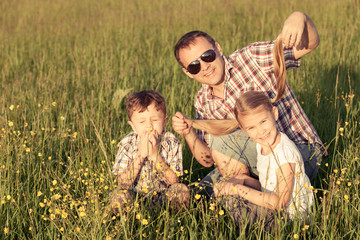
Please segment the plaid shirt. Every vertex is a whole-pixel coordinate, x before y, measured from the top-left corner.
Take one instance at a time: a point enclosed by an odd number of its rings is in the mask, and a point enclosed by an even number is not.
[[[269,98],[273,99],[277,95],[276,78],[274,74],[273,55],[272,53],[274,42],[258,42],[249,45],[242,49],[236,51],[229,56],[224,56],[225,66],[224,99],[212,95],[212,88],[205,84],[203,84],[195,99],[196,119],[235,119],[233,110],[237,98],[243,93],[247,91],[263,91]],[[277,102],[272,105],[278,106],[279,118],[276,123],[279,131],[284,133],[293,141],[297,144],[317,143],[321,146],[323,145],[317,133],[289,86],[286,83],[286,89],[282,98]],[[284,49],[284,53],[286,69],[297,68],[300,66],[300,60],[294,58],[292,49]],[[199,138],[205,140],[209,145],[211,136],[205,132],[199,131]]]
[[[154,162],[145,157],[142,167],[131,188],[136,190],[138,192],[147,193],[148,190],[156,190],[160,191],[165,189],[168,187],[165,182],[161,178],[161,174],[159,174],[157,167]],[[164,132],[161,139],[159,154],[175,173],[182,175],[183,174],[182,159],[182,147],[180,141],[171,132],[165,131]],[[130,167],[138,151],[140,141],[140,137],[133,131],[121,140],[112,173],[117,175]]]

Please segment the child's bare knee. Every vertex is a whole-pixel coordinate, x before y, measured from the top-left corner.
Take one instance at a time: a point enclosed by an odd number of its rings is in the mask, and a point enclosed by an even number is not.
[[[188,207],[190,200],[190,194],[189,189],[185,184],[177,183],[172,185],[171,185],[168,190],[169,201],[171,202],[171,205],[175,205],[177,209],[178,208]]]
[[[111,194],[110,199],[110,203],[114,213],[117,213],[119,208],[121,208],[125,206],[127,204],[131,203],[132,199],[130,193],[126,190],[116,190]]]

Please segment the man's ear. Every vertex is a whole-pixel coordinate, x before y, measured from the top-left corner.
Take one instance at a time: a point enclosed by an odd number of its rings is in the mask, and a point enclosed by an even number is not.
[[[220,56],[223,56],[223,53],[221,48],[218,42],[215,42],[215,46],[217,50],[220,54]]]
[[[194,78],[192,74],[191,74],[186,70],[187,69],[183,67],[182,69],[183,71],[188,77],[193,78]]]
[[[128,123],[132,128],[135,133],[136,133],[136,130],[134,124],[130,121],[128,121]]]
[[[278,112],[278,108],[275,106],[273,106],[273,114],[275,121],[277,121],[279,116],[277,115],[279,115]]]

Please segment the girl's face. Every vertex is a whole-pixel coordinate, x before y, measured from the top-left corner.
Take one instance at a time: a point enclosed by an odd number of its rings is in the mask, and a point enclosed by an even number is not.
[[[259,106],[246,115],[239,116],[238,121],[240,122],[242,130],[254,141],[260,144],[262,149],[262,154],[266,155],[272,152],[270,151],[275,148],[280,141],[280,135],[277,130],[275,122],[278,118],[278,111],[276,107],[273,107],[272,111],[267,110],[263,106]]]

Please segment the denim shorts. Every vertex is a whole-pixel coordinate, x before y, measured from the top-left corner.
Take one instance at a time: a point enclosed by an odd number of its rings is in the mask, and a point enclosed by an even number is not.
[[[221,153],[234,159],[239,161],[248,167],[251,176],[256,178],[258,177],[257,164],[257,158],[256,143],[249,138],[248,135],[239,129],[238,129],[227,135],[213,136],[209,145],[209,147]]]
[[[321,164],[321,159],[325,152],[325,149],[315,144],[296,144],[297,147],[302,156],[304,162],[305,172],[307,176],[308,176],[310,180],[313,180],[317,174]]]

